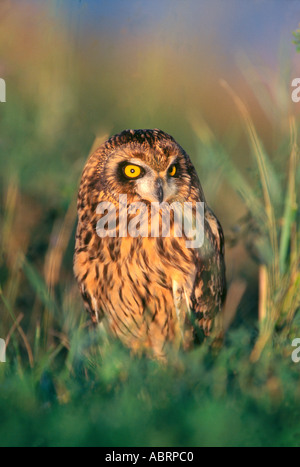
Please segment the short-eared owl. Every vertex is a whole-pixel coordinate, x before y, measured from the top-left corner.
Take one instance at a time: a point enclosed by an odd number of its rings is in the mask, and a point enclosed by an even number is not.
[[[83,172],[78,201],[78,222],[74,269],[86,307],[94,323],[103,323],[108,332],[136,351],[146,350],[159,358],[164,356],[167,345],[189,347],[200,337],[210,335],[214,317],[221,309],[225,296],[224,240],[221,225],[207,205],[199,179],[189,157],[170,135],[157,129],[153,130],[127,130],[111,138],[97,149],[90,157]],[[203,226],[204,240],[201,245],[191,246],[187,242],[188,235],[181,225],[182,236],[177,235],[178,220],[173,209],[169,210],[169,234],[163,234],[164,226],[163,209],[159,209],[153,217],[151,208],[159,203],[176,204],[177,206],[192,205],[192,224],[195,225],[195,205],[204,206]],[[131,206],[137,202],[146,207],[146,231],[141,221],[135,225],[137,233],[130,235],[129,224],[135,218]],[[149,223],[158,218],[159,234],[154,236]],[[99,234],[99,221],[107,217],[106,234]],[[115,214],[115,232],[108,229],[111,214]],[[120,194],[125,200],[121,220]],[[135,217],[142,210],[136,209]]]

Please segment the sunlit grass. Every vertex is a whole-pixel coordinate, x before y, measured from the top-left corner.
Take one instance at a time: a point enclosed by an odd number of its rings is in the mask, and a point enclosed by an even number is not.
[[[294,40],[295,41],[293,41],[296,46],[298,52],[300,52],[300,29],[299,29],[294,32],[293,31]]]
[[[71,258],[76,210],[76,192],[64,215],[58,217],[48,235],[48,245],[44,246],[43,260],[30,258],[30,237],[34,223],[39,228],[40,220],[38,214],[33,223],[24,224],[21,238],[18,231],[19,218],[28,213],[21,201],[22,195],[16,182],[9,184],[4,192],[1,214],[1,312],[0,335],[8,340],[7,363],[0,366],[0,412],[1,416],[0,445],[155,445],[159,446],[224,445],[297,445],[299,425],[295,407],[299,405],[298,368],[291,360],[291,340],[299,330],[299,320],[296,315],[299,308],[299,242],[298,189],[299,183],[297,134],[294,119],[290,121],[290,156],[287,162],[286,177],[280,177],[262,146],[248,111],[240,99],[230,91],[245,126],[259,179],[247,180],[215,138],[211,129],[203,122],[194,122],[200,152],[204,149],[222,168],[223,175],[242,198],[249,213],[246,226],[259,262],[259,278],[258,331],[242,326],[234,330],[229,329],[222,348],[217,351],[207,343],[190,353],[170,354],[168,365],[133,356],[119,344],[110,341],[103,331],[93,330],[88,323],[71,270]],[[11,430],[22,421],[30,424],[30,430]],[[284,195],[284,200],[272,196],[274,187],[278,187]],[[225,312],[231,314],[232,299]],[[239,304],[236,300],[234,314]]]
[[[103,87],[99,86],[98,71],[108,64],[109,57],[103,56],[106,65],[78,63],[78,77],[73,81],[64,63],[70,52],[66,39],[49,27],[49,37],[55,36],[54,55],[46,56],[48,35],[31,56],[23,55],[23,43],[15,45],[10,63],[19,62],[18,70],[26,67],[22,91],[19,76],[14,74],[14,89],[1,117],[1,138],[0,181],[0,336],[7,342],[7,364],[0,364],[0,446],[10,445],[195,446],[299,445],[300,421],[299,366],[291,361],[292,339],[300,336],[300,266],[299,193],[300,181],[299,158],[299,126],[293,117],[283,114],[279,133],[276,119],[270,119],[275,108],[271,96],[264,96],[265,88],[255,93],[275,130],[278,146],[275,155],[267,150],[261,129],[241,97],[224,81],[221,87],[231,103],[220,103],[223,112],[237,112],[238,127],[228,131],[227,140],[220,141],[218,132],[199,115],[186,119],[190,109],[184,107],[176,83],[186,83],[186,73],[176,70],[180,80],[168,88],[169,69],[166,64],[162,75],[155,73],[166,57],[143,53],[143,72],[148,81],[138,80],[139,86],[129,85],[135,78],[128,72],[125,91],[118,86],[123,63],[114,65],[112,73],[101,76]],[[91,327],[73,276],[72,267],[76,218],[76,198],[79,179],[97,124],[105,121],[96,146],[115,121],[126,128],[140,121],[168,123],[174,137],[183,136],[186,128],[194,138],[196,152],[192,156],[211,206],[217,209],[220,201],[227,206],[226,213],[218,212],[221,222],[236,229],[232,232],[225,228],[228,270],[235,267],[230,258],[231,244],[240,245],[245,251],[236,274],[229,278],[229,294],[223,315],[217,324],[226,330],[223,345],[218,349],[209,341],[189,353],[170,353],[167,366],[143,357],[133,356],[117,342],[112,342],[103,331]],[[22,14],[15,14],[2,30],[3,37],[14,27],[24,33]],[[241,144],[243,153],[239,161],[230,151],[231,146],[236,157],[241,129],[248,142]],[[251,304],[251,319],[243,321],[240,317]],[[34,28],[28,39],[36,44],[39,31]],[[167,111],[167,105],[176,94],[176,106]],[[98,109],[102,106],[111,113],[98,116]],[[44,64],[31,73],[36,59]],[[287,97],[283,95],[285,113],[289,108]],[[252,295],[253,283],[258,286],[258,295]],[[244,216],[236,223],[236,211]],[[200,81],[196,72],[190,80]],[[187,95],[189,103],[196,98]],[[54,85],[49,77],[55,75]]]

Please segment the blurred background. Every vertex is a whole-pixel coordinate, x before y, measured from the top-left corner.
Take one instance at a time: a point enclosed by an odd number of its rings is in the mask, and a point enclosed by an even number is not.
[[[237,95],[246,106],[252,118],[258,137],[270,163],[271,190],[280,225],[285,199],[281,186],[285,186],[290,156],[290,117],[294,116],[298,127],[300,105],[291,101],[291,81],[300,75],[300,62],[293,39],[300,22],[300,4],[298,0],[111,0],[54,0],[18,1],[2,0],[0,4],[0,77],[6,80],[6,103],[0,103],[0,215],[1,219],[0,266],[0,337],[12,337],[22,322],[21,350],[27,355],[32,367],[37,357],[33,348],[40,336],[45,337],[45,347],[51,353],[57,342],[64,342],[65,349],[74,318],[64,314],[66,309],[86,319],[72,271],[72,263],[76,218],[76,196],[82,170],[92,146],[127,128],[159,128],[171,134],[190,155],[197,169],[209,204],[218,216],[225,230],[228,283],[243,282],[235,291],[242,301],[234,304],[233,328],[243,324],[255,330],[259,314],[259,267],[263,262],[247,236],[249,229],[242,226],[249,212],[243,187],[247,185],[258,199],[262,198],[258,167],[254,161],[246,125],[236,103]],[[16,351],[16,343],[12,355],[23,356]],[[264,243],[259,249],[267,255]],[[228,92],[226,82],[236,95]]]

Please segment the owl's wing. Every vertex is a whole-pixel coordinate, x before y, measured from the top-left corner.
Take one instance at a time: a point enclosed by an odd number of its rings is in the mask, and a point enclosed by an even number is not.
[[[203,246],[195,251],[196,259],[196,273],[193,292],[191,298],[191,307],[195,323],[198,328],[202,329],[205,335],[209,335],[215,315],[221,311],[226,295],[226,283],[224,253],[224,236],[222,228],[217,218],[209,208],[205,206],[204,242]]]
[[[81,226],[78,226],[76,238],[76,242],[74,260],[74,264],[73,264],[75,276],[80,287],[80,290],[84,303],[86,309],[90,315],[91,321],[95,324],[101,321],[103,314],[99,308],[98,304],[97,293],[99,286],[99,273],[97,265],[93,260],[90,253],[88,251],[87,246],[82,244],[80,232]],[[85,230],[88,236],[89,232],[87,228]]]

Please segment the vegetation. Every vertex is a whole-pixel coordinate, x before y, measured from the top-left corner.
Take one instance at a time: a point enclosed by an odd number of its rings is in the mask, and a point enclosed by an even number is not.
[[[300,52],[300,29],[299,29],[294,32],[293,33],[295,39],[293,40],[295,41],[293,41],[296,46],[298,52]]]
[[[291,361],[292,340],[300,335],[300,264],[299,192],[300,180],[298,139],[299,124],[290,115],[288,104],[280,122],[271,121],[275,133],[281,128],[271,154],[267,150],[245,104],[226,82],[221,83],[224,94],[229,94],[228,108],[237,114],[248,141],[242,145],[248,165],[231,156],[241,142],[233,128],[226,141],[220,137],[200,115],[189,118],[180,116],[184,128],[190,127],[195,149],[193,159],[200,174],[205,172],[204,188],[215,209],[222,198],[218,189],[223,184],[225,192],[234,192],[236,202],[231,204],[232,211],[244,213],[232,230],[226,227],[228,271],[236,259],[231,253],[234,248],[243,248],[242,267],[236,277],[229,272],[229,298],[222,318],[217,324],[227,330],[222,348],[216,349],[210,341],[188,353],[170,354],[167,366],[142,357],[138,358],[99,331],[90,328],[72,273],[72,260],[76,219],[76,199],[79,177],[92,142],[93,118],[97,119],[94,100],[83,103],[91,84],[90,79],[66,80],[66,69],[62,68],[50,101],[46,79],[41,81],[37,94],[33,99],[34,75],[21,76],[26,87],[21,88],[17,71],[12,77],[13,89],[6,104],[1,104],[0,174],[1,186],[0,213],[0,334],[7,342],[7,364],[0,364],[0,446],[229,446],[300,446],[300,395],[299,376],[300,366]],[[138,119],[138,110],[129,115],[118,106],[118,125],[133,126]],[[116,130],[107,116],[102,116],[98,142]],[[56,60],[68,54],[60,45],[56,50]],[[262,108],[271,105],[266,94],[262,94]],[[78,105],[72,104],[72,92],[80,97]],[[179,133],[185,130],[174,124],[173,136]],[[14,59],[23,60],[16,45]],[[43,62],[43,70],[51,63],[51,57]],[[112,82],[109,99],[115,100]],[[169,120],[166,112],[159,124]],[[103,94],[96,97],[103,103]]]

